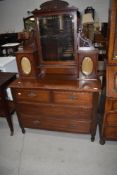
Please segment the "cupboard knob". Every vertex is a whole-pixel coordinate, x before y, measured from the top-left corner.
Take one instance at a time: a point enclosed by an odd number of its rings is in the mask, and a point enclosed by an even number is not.
[[[19,91],[18,93],[19,97],[21,94]]]

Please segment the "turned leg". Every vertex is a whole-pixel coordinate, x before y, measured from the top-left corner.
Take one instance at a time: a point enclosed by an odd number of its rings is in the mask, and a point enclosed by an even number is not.
[[[25,134],[25,129],[24,128],[20,128],[22,129],[22,133]]]
[[[9,135],[13,136],[14,132],[13,123],[12,122],[11,115],[7,115],[6,118],[11,132],[11,134]]]
[[[100,138],[99,144],[100,143],[102,145],[106,144],[105,143],[105,139],[104,138]]]

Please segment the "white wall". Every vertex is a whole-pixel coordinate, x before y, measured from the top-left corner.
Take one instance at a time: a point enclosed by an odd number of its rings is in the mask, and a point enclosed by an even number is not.
[[[0,1],[0,33],[13,32],[18,32],[23,30],[23,17],[27,17],[27,12],[28,10],[31,11],[35,9],[35,8],[39,8],[40,4],[46,1],[47,0],[3,0],[5,1]],[[108,16],[109,0],[67,0],[68,3],[69,1],[70,6],[74,6],[78,8],[80,12],[84,12],[83,11],[87,6],[91,6],[95,9],[96,13],[96,16],[99,17],[101,23],[102,22],[107,22],[108,20]]]

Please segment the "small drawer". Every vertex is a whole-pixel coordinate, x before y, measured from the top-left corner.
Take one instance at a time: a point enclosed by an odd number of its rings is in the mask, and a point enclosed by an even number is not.
[[[112,110],[117,110],[117,101],[113,100],[112,103]]]
[[[114,140],[115,139],[116,141],[117,137],[117,127],[107,127],[105,128],[104,129],[104,136],[105,138]]]
[[[49,102],[49,91],[43,90],[33,90],[35,89],[27,90],[18,89],[16,90],[15,91],[16,99],[20,100],[21,101],[37,102]]]
[[[61,92],[54,91],[54,102],[59,104],[63,104],[76,105],[88,107],[92,107],[92,95],[91,93],[77,92],[68,92],[64,91],[66,92],[61,91]]]
[[[105,117],[106,117],[106,125],[111,126],[117,126],[117,113],[111,112],[109,113],[107,113]]]

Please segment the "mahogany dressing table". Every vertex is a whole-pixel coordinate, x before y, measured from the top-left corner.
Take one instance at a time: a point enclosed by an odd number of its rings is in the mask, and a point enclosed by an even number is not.
[[[32,41],[30,38],[29,44],[21,50],[16,53],[16,58],[19,74],[19,78],[10,85],[14,100],[19,123],[23,133],[25,133],[25,128],[41,129],[70,132],[79,133],[86,133],[91,135],[91,141],[94,141],[95,137],[98,120],[97,113],[99,92],[100,90],[100,82],[97,71],[98,54],[97,50],[78,50],[77,36],[77,21],[78,23],[77,15],[78,9],[74,7],[70,7],[67,2],[59,0],[52,0],[41,4],[40,9],[37,9],[32,12],[35,19],[35,26],[33,35],[34,37]]]

